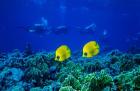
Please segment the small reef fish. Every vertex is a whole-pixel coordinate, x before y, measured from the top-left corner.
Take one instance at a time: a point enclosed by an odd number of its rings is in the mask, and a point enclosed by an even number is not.
[[[83,48],[83,55],[81,56],[89,58],[97,55],[99,52],[100,47],[99,46],[97,42],[95,41],[91,41],[87,43],[86,43]]]
[[[64,61],[70,57],[71,56],[71,52],[70,48],[66,45],[62,45],[56,49],[55,56],[55,61],[63,62]]]

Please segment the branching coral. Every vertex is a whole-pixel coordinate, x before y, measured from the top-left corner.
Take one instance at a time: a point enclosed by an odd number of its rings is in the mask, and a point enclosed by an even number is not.
[[[47,74],[49,69],[45,59],[44,59],[42,54],[35,54],[37,55],[27,57],[26,63],[27,61],[26,65],[28,68],[27,70],[26,68],[25,78],[28,78],[28,80],[32,80],[32,79],[36,80],[40,78],[41,77],[42,77]]]
[[[133,88],[135,90],[140,90],[140,75],[136,76],[135,76],[133,80],[133,85],[134,83]]]
[[[83,78],[83,80],[82,84],[83,84],[81,88],[81,91],[102,91],[105,87],[109,86],[109,87],[113,84],[113,80],[111,76],[109,76],[103,69],[101,72],[97,73],[93,73],[89,74]]]
[[[66,87],[61,87],[59,91],[76,91],[78,90],[74,90],[71,86],[64,86]]]
[[[103,69],[101,72],[97,73],[92,73],[84,76],[80,76],[79,79],[79,80],[75,78],[73,77],[75,76],[70,75],[66,78],[65,79],[63,83],[62,82],[62,86],[72,86],[73,89],[83,91],[102,91],[105,87],[109,87],[112,86],[113,82],[113,81],[112,77],[107,74]]]
[[[74,76],[70,75],[66,78],[65,77],[64,83],[63,81],[62,86],[72,86],[74,89],[79,90],[80,90],[81,86],[80,81],[79,83],[79,79],[78,81]]]
[[[41,91],[43,90],[39,87],[34,87],[36,88],[31,88],[30,91]]]
[[[43,64],[39,64],[38,63],[37,68],[40,69],[42,75],[46,74],[48,71],[48,65],[45,63],[41,63]]]
[[[53,70],[49,68],[52,68],[53,65],[53,68],[55,67],[55,63],[53,62],[56,62],[52,60],[53,56],[53,53],[52,52],[48,53],[44,52],[39,52],[41,53],[37,53],[35,54],[24,58],[25,63],[26,61],[25,78],[24,76],[25,80],[26,81],[32,83],[33,83],[34,86],[39,86],[43,87],[49,80],[54,80],[56,79],[56,75],[55,72],[57,68],[54,69]],[[53,73],[51,73],[52,71]],[[47,79],[48,81],[46,81]]]
[[[110,63],[113,64],[120,61],[119,57],[117,56],[112,56],[110,60]]]
[[[110,86],[113,84],[113,80],[111,76],[109,76],[103,69],[98,76],[96,73],[96,75],[92,77],[89,87],[89,91],[102,91],[105,87]]]
[[[118,89],[126,91],[124,90],[130,90],[131,89],[132,91],[132,86],[135,90],[139,85],[139,79],[138,81],[140,74],[140,67],[138,67],[136,68],[130,72],[128,72],[122,73],[114,78],[116,86],[117,86],[117,90]]]
[[[58,77],[60,82],[63,82],[65,78],[69,75],[73,75],[77,80],[80,76],[80,75],[83,71],[83,67],[82,67],[78,64],[74,64],[73,62],[70,62],[66,63],[66,65],[62,67],[63,69],[62,68],[58,74],[57,73],[57,77]]]
[[[94,59],[92,63],[92,61],[84,64],[84,71],[88,73],[91,73],[97,71],[101,71],[99,70],[103,69],[102,65],[100,64],[101,63],[95,60]],[[94,62],[94,63],[93,64],[93,62]]]
[[[121,65],[120,66],[120,70],[123,71],[121,72],[130,70],[135,66],[132,55],[127,54],[123,54],[120,58]]]
[[[29,68],[26,72],[25,74],[27,74],[25,76],[27,80],[35,80],[40,78],[41,76],[41,72],[38,68],[32,67],[33,68]]]
[[[132,88],[132,86],[133,74],[130,72],[126,73],[122,73],[114,78],[116,79],[114,80],[117,87],[117,90],[121,91],[122,90],[130,90],[128,89]],[[127,88],[126,89],[126,87],[127,87]]]
[[[44,62],[45,60],[43,58],[41,54],[35,54],[37,55],[30,56],[25,59],[26,63],[27,66],[30,67],[34,67],[38,65],[39,64],[45,63]]]
[[[5,66],[14,67],[20,67],[18,68],[23,67],[24,67],[25,63],[23,59],[22,53],[18,50],[15,50],[11,53],[7,54],[6,58],[4,58],[3,63]]]

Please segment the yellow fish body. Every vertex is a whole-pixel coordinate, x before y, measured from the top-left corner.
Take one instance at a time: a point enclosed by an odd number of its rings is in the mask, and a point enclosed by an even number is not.
[[[64,61],[70,57],[71,55],[71,51],[69,47],[65,45],[61,45],[60,47],[56,49],[55,56],[55,61],[63,62]]]
[[[89,58],[95,56],[99,53],[100,50],[98,49],[100,48],[97,42],[95,41],[92,41],[88,42],[88,43],[84,45],[83,50],[83,55],[81,56]]]

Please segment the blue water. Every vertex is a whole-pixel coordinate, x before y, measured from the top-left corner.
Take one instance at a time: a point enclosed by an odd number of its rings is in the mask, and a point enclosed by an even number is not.
[[[34,50],[41,50],[45,49],[46,51],[50,51],[54,50],[59,46],[63,44],[65,44],[69,46],[72,50],[81,50],[84,44],[88,42],[88,41],[95,40],[99,43],[103,50],[104,46],[108,46],[108,49],[115,49],[126,50],[130,47],[136,45],[138,48],[140,45],[140,34],[138,34],[140,31],[140,1],[138,0],[1,0],[0,3],[0,50],[4,50],[9,51],[14,49],[18,49],[23,50],[25,47],[27,43],[31,43],[32,46]],[[56,35],[52,34],[41,36],[38,35],[33,33],[29,33],[25,31],[22,30],[21,27],[32,25],[36,23],[40,22],[41,17],[47,18],[49,26],[54,27],[55,27],[63,25],[68,26],[70,32],[67,34]],[[80,34],[77,32],[75,27],[84,27],[90,25],[91,23],[95,23],[97,27],[96,28],[95,33],[89,34]],[[104,36],[103,35],[103,31],[106,30],[108,35]]]

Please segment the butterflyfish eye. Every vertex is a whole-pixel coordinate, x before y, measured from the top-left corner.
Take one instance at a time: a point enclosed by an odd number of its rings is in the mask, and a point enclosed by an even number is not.
[[[87,56],[87,53],[85,51],[84,55]]]
[[[60,56],[57,56],[57,59],[60,59]]]

